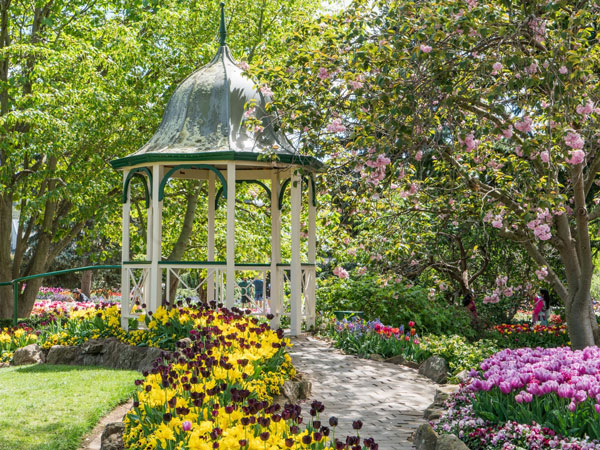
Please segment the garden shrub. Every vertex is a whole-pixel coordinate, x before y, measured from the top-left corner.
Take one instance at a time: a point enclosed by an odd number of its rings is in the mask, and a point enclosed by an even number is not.
[[[464,308],[451,305],[440,297],[428,298],[429,291],[421,287],[407,287],[403,284],[397,283],[381,286],[377,281],[376,277],[366,275],[357,279],[346,279],[332,278],[322,279],[317,290],[317,310],[324,311],[347,310],[358,310],[364,312],[366,320],[378,320],[393,327],[413,321],[419,324],[419,333],[444,334],[460,334],[471,338],[477,335],[471,324],[471,319],[468,313]]]
[[[464,370],[475,369],[479,367],[480,363],[498,350],[495,342],[483,339],[472,343],[468,342],[465,338],[459,335],[447,336],[443,335],[439,336],[433,335],[429,335],[422,338],[420,344],[423,350],[433,355],[437,355],[443,357],[448,362],[450,374],[455,375]]]

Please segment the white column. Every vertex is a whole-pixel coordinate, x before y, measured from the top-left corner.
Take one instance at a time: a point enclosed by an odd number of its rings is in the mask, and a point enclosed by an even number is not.
[[[208,209],[207,232],[207,261],[214,261],[215,257],[215,173],[209,170],[208,181]],[[208,276],[207,283],[207,300],[212,302],[215,298],[215,272],[213,272]]]
[[[147,179],[146,182],[148,184],[149,202],[146,213],[147,213],[147,225],[146,248],[146,252],[145,261],[152,261],[153,243],[153,222],[154,216],[153,212],[154,198],[154,181],[155,176],[153,175],[153,180]],[[154,309],[150,309],[152,304],[151,265],[147,265],[143,270],[147,270],[151,272],[146,273],[144,285],[144,301],[147,306],[148,310],[156,311]]]
[[[308,263],[314,265],[310,268],[308,268],[307,273],[309,276],[307,291],[305,295],[307,306],[308,317],[307,326],[310,327],[315,325],[316,311],[316,207],[313,203],[313,195],[316,196],[316,192],[312,192],[314,191],[313,183],[309,182],[310,186],[308,200],[309,209],[308,214]]]
[[[235,277],[235,205],[236,183],[235,162],[227,162],[227,225],[226,248],[226,292],[225,305],[231,308],[234,304],[234,291],[236,282]]]
[[[128,322],[129,312],[131,307],[130,302],[130,283],[128,267],[124,263],[130,259],[130,190],[128,186],[125,192],[125,184],[129,171],[125,170],[123,173],[123,188],[126,196],[126,200],[123,204],[122,219],[122,239],[121,294],[121,327],[126,330],[128,329]]]
[[[301,285],[302,283],[300,245],[300,237],[301,195],[301,178],[295,170],[291,178],[291,259],[290,263],[291,279],[291,296],[290,300],[291,308],[291,335],[296,336],[301,333],[302,319],[302,296]]]
[[[161,179],[161,172],[159,164],[155,164],[152,171],[153,175],[152,194],[152,240],[150,283],[151,284],[150,305],[151,310],[155,311],[161,303],[161,299],[162,289],[161,290],[162,275],[159,271],[159,262],[161,258],[161,224],[162,202],[159,202],[159,187]]]
[[[271,178],[271,247],[270,292],[270,309],[274,317],[271,321],[271,327],[275,329],[279,328],[282,311],[282,306],[280,286],[280,278],[277,264],[281,262],[281,218],[278,203],[280,188],[280,184],[279,173],[273,171]]]

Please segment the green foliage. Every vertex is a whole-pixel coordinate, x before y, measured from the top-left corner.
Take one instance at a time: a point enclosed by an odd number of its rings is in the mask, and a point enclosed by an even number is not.
[[[36,365],[25,367],[0,369],[0,396],[2,403],[0,410],[0,450],[75,450],[80,447],[82,438],[97,422],[105,414],[119,404],[127,400],[135,390],[134,381],[141,375],[137,372],[113,370],[104,368],[69,366]]]
[[[470,337],[474,337],[476,332],[471,325],[471,321],[467,312],[463,308],[450,305],[439,297],[430,298],[426,289],[419,287],[408,287],[400,283],[390,283],[386,286],[381,286],[376,277],[366,275],[355,279],[351,278],[344,281],[338,278],[330,278],[322,279],[317,290],[317,309],[322,311],[351,310],[364,311],[366,320],[380,319],[383,323],[393,326],[398,326],[413,321],[418,324],[419,332],[430,334],[457,333]]]
[[[467,341],[464,337],[456,335],[451,336],[443,335],[439,336],[431,335],[421,338],[421,345],[422,349],[432,354],[443,357],[448,363],[451,375],[455,375],[464,370],[477,369],[482,361],[493,354],[500,350],[495,342],[490,340],[481,340],[471,343]]]

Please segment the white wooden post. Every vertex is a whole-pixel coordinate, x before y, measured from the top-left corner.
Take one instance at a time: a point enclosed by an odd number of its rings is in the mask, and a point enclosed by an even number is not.
[[[235,162],[227,162],[227,225],[226,248],[226,292],[225,305],[229,308],[233,306],[235,301],[234,296],[236,282],[235,277],[235,203],[236,185]]]
[[[153,174],[151,182],[150,178],[147,179],[148,186],[148,190],[150,197],[146,213],[147,213],[147,225],[146,248],[146,252],[145,261],[152,261],[153,247],[153,225],[154,197],[155,199],[154,190],[154,180],[155,176]],[[147,271],[144,283],[144,301],[147,307],[147,311],[155,311],[152,307],[152,299],[151,274],[152,269],[150,264],[141,270]]]
[[[279,173],[274,171],[271,176],[271,247],[270,290],[270,309],[274,317],[271,321],[271,327],[275,329],[279,328],[282,311],[282,306],[280,286],[280,278],[277,264],[281,263],[281,217],[278,203],[279,199],[280,185]],[[265,293],[266,291],[266,283],[265,285]]]
[[[209,170],[208,181],[208,211],[207,234],[207,260],[214,263],[215,255],[215,173]],[[215,272],[208,268],[207,275],[207,300],[211,301],[215,300]]]
[[[290,279],[291,287],[291,296],[290,300],[291,308],[291,334],[294,336],[301,334],[302,319],[302,297],[301,288],[302,282],[300,246],[300,237],[301,195],[301,178],[295,170],[291,178],[291,256],[290,267],[291,275]]]
[[[127,200],[123,203],[122,220],[122,250],[121,283],[121,327],[126,330],[128,329],[128,317],[130,314],[131,305],[130,304],[130,285],[129,272],[128,268],[124,263],[130,259],[130,190],[128,186],[125,191],[125,184],[129,171],[125,170],[123,173],[123,190]]]
[[[159,262],[161,258],[161,213],[162,202],[159,202],[159,187],[161,179],[161,172],[159,164],[153,165],[152,202],[152,247],[151,260],[150,283],[150,308],[153,312],[157,309],[161,302],[161,290],[162,275],[159,271]]]
[[[313,265],[307,269],[307,274],[309,277],[307,289],[305,295],[308,319],[307,322],[307,326],[310,327],[315,325],[316,313],[316,207],[313,203],[313,195],[316,199],[316,193],[314,190],[313,184],[309,182],[310,187],[309,191],[308,200],[309,209],[308,214],[308,263]]]

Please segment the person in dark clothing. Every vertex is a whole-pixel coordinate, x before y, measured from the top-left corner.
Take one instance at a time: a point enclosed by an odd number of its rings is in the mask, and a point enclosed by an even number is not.
[[[464,307],[468,309],[471,315],[473,320],[476,321],[478,320],[478,315],[476,309],[476,307],[473,294],[469,291],[464,297],[462,302]]]

